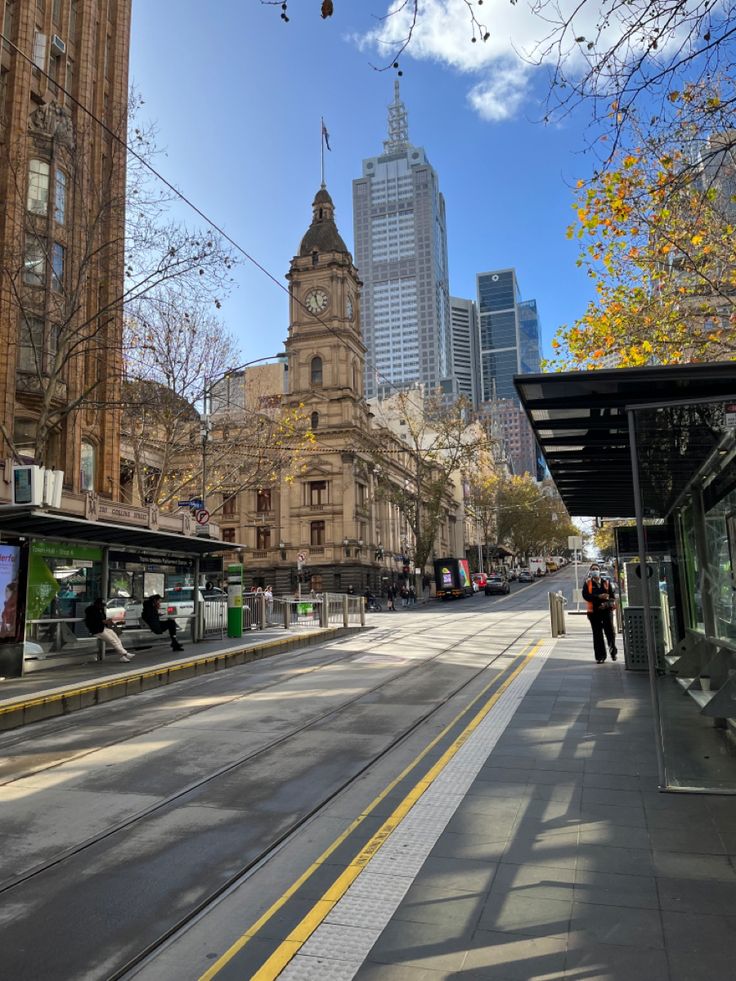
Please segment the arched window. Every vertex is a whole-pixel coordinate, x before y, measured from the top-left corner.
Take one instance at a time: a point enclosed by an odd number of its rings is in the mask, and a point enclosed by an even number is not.
[[[357,395],[358,391],[358,376],[357,367],[355,362],[353,362],[352,369],[352,386],[353,390]]]
[[[83,492],[89,492],[94,491],[95,487],[96,453],[96,449],[94,445],[84,440],[81,445],[80,464],[80,490]]]
[[[316,410],[310,414],[311,416],[310,428],[313,432],[317,430],[319,425],[319,414]]]
[[[312,359],[310,372],[311,380],[311,384],[314,386],[321,386],[323,383],[323,366],[322,357],[316,356]]]

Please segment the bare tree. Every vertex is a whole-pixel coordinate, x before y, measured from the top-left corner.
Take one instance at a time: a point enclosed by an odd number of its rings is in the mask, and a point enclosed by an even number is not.
[[[391,438],[382,438],[380,428],[372,433],[373,441],[371,451],[378,477],[378,495],[396,505],[407,523],[413,537],[416,566],[423,569],[431,556],[442,524],[452,507],[453,489],[462,479],[462,474],[472,468],[480,451],[493,441],[479,424],[469,425],[469,406],[463,398],[448,406],[440,394],[423,397],[419,390],[404,390],[372,407],[377,427],[383,427],[399,436],[401,442],[398,446]],[[397,464],[401,465],[402,472],[397,473]]]

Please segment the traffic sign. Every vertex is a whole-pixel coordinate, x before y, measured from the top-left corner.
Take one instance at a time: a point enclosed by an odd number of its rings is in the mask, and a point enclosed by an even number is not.
[[[203,509],[204,503],[201,498],[194,498],[187,500],[182,500],[177,502],[177,506],[181,508],[191,508],[199,510]]]
[[[723,411],[724,413],[724,428],[729,429],[736,429],[736,403],[732,402],[728,403],[724,403]]]
[[[198,509],[195,514],[195,518],[196,522],[200,525],[205,525],[209,522],[210,514],[206,509]]]
[[[307,557],[305,552],[299,552],[297,556],[297,560],[300,564],[305,562]]]

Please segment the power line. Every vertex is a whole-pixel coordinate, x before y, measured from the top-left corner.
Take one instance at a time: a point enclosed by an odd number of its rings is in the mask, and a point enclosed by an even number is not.
[[[116,142],[134,157],[170,191],[191,209],[212,229],[288,296],[296,301],[297,305],[310,315],[338,340],[342,340],[341,335],[319,316],[312,313],[300,299],[292,295],[287,287],[261,263],[225,231],[187,196],[165,177],[131,145],[124,140],[91,110],[77,99],[62,85],[51,77],[47,71],[39,66],[9,38],[0,31],[0,38],[8,43],[20,57],[37,70],[71,101],[93,120]],[[372,368],[376,379],[382,379],[388,388],[398,392],[412,390],[402,389],[384,375],[370,359],[366,358],[366,365]]]

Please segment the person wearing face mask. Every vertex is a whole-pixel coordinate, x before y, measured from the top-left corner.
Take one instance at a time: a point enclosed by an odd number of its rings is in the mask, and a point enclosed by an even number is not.
[[[600,567],[593,563],[582,590],[583,597],[587,604],[587,615],[592,628],[595,659],[597,663],[603,663],[607,658],[606,641],[608,646],[608,653],[613,661],[617,660],[616,638],[613,620],[613,611],[615,607],[615,588],[610,579],[602,577]]]

